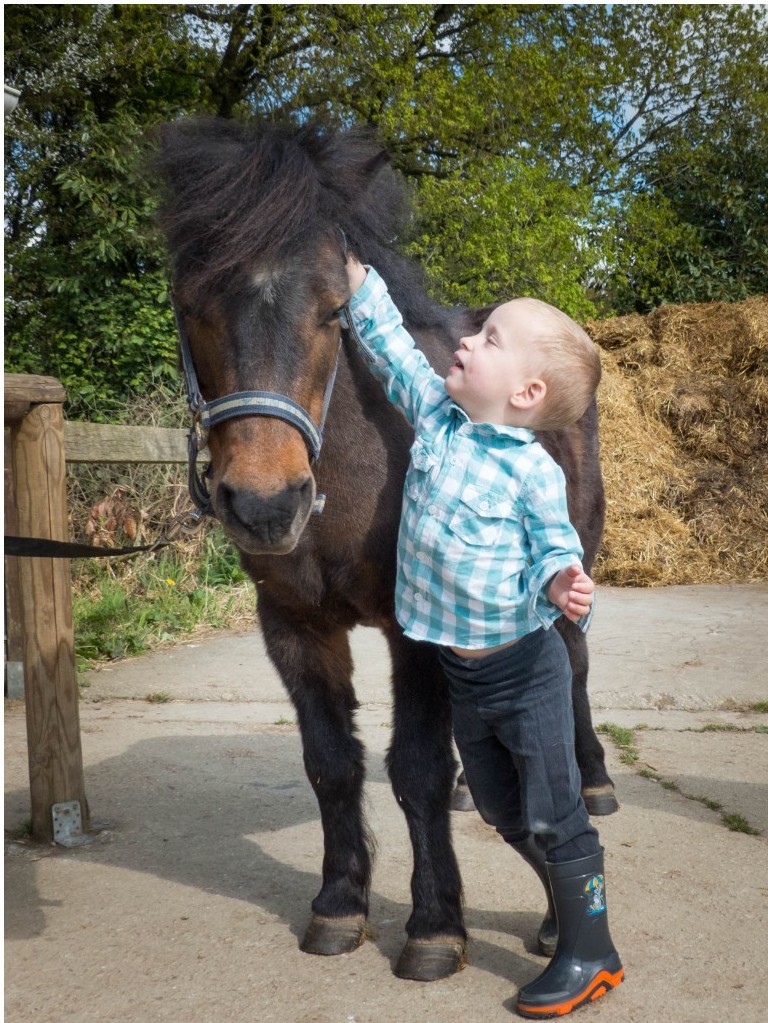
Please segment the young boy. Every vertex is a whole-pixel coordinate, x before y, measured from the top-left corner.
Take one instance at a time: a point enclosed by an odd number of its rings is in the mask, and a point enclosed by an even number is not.
[[[383,381],[389,399],[402,410],[416,431],[406,478],[398,548],[396,615],[407,636],[437,644],[450,689],[455,736],[468,784],[479,813],[536,869],[553,901],[558,929],[553,960],[539,977],[519,991],[516,1011],[531,1019],[564,1014],[619,985],[624,972],[607,927],[602,847],[583,804],[574,750],[570,665],[563,640],[552,625],[561,613],[585,629],[591,615],[594,585],[581,566],[583,551],[568,516],[563,472],[535,440],[533,429],[558,429],[573,423],[585,412],[600,378],[598,352],[583,330],[559,310],[533,299],[517,299],[495,308],[477,335],[463,338],[444,382],[415,347],[380,277],[350,257],[347,265],[350,288],[349,325],[373,372]]]

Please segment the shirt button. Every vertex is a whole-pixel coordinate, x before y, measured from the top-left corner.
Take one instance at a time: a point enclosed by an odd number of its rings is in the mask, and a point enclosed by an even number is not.
[[[437,509],[435,505],[430,505],[427,510],[430,515],[435,515]]]
[[[419,562],[425,563],[428,561],[428,557],[426,553],[422,552],[418,552],[416,557]]]
[[[485,511],[489,510],[490,506],[489,502],[487,500],[483,500],[482,502],[481,500],[480,506],[481,510]]]

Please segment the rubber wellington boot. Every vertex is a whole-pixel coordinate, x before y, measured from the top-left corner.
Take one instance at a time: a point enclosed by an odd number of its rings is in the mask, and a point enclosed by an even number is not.
[[[544,852],[537,845],[532,834],[523,842],[509,842],[510,846],[531,866],[543,884],[547,898],[547,912],[539,929],[537,939],[539,951],[543,955],[551,958],[555,954],[558,938],[557,921],[550,883],[548,877]]]
[[[618,954],[611,940],[608,928],[603,865],[603,850],[592,856],[564,863],[547,863],[559,930],[559,939],[554,957],[542,974],[519,991],[516,1009],[522,1017],[541,1019],[564,1015],[594,1000],[619,985],[624,977],[624,971]]]

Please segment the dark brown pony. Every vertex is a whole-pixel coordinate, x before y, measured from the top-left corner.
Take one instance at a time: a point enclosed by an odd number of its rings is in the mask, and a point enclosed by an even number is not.
[[[356,948],[365,936],[371,868],[371,845],[361,810],[365,755],[357,734],[348,631],[359,624],[381,628],[391,651],[394,706],[393,735],[386,762],[395,796],[405,815],[413,848],[412,913],[407,923],[408,940],[394,972],[407,978],[432,979],[450,974],[463,965],[465,941],[460,877],[450,838],[449,807],[455,772],[447,691],[433,646],[405,639],[395,620],[393,604],[397,532],[403,483],[412,436],[404,418],[393,408],[340,328],[339,311],[348,298],[343,245],[382,273],[407,325],[437,371],[446,373],[459,336],[477,331],[490,309],[447,309],[428,299],[417,268],[398,254],[395,240],[406,212],[403,185],[376,144],[362,131],[338,134],[315,128],[261,130],[226,120],[187,120],[164,128],[158,164],[167,188],[162,221],[172,256],[175,297],[204,398],[208,401],[237,392],[257,390],[287,394],[320,423],[326,386],[342,346],[319,459],[312,465],[303,436],[281,418],[238,416],[213,427],[209,436],[211,506],[255,584],[265,645],[295,707],[301,731],[306,773],[319,802],[325,841],[322,884],[301,949],[315,954],[338,954]],[[585,549],[585,568],[590,569],[603,528],[604,500],[599,464],[595,407],[572,430],[540,437],[566,472],[571,515]],[[612,812],[616,805],[602,750],[593,730],[586,690],[587,650],[580,630],[560,619],[573,664],[577,755],[590,812]],[[317,493],[327,495],[323,512],[312,512]]]

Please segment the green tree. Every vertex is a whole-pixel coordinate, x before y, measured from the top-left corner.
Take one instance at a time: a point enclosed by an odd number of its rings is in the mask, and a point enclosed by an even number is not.
[[[662,302],[699,302],[742,299],[768,290],[768,211],[765,204],[768,164],[768,22],[763,5],[663,5],[654,9],[657,47],[647,38],[637,51],[644,54],[634,78],[645,86],[632,94],[622,142],[625,151],[614,195],[619,199],[608,219],[609,235],[605,240],[606,270],[601,281],[613,310],[646,312]],[[636,7],[626,11],[628,38],[643,39],[649,32]]]
[[[578,316],[687,298],[734,297],[765,288],[766,70],[766,14],[760,5],[536,5],[164,4],[14,5],[6,7],[6,80],[22,90],[21,104],[6,126],[7,367],[57,374],[82,408],[108,409],[112,398],[174,372],[172,322],[164,300],[164,254],[151,226],[155,186],[139,173],[148,127],[189,112],[301,122],[311,117],[337,127],[361,122],[374,126],[413,188],[419,215],[407,243],[424,260],[436,293],[451,302],[481,303],[510,294],[536,293]]]
[[[6,39],[6,75],[22,87],[22,103],[6,126],[6,364],[11,371],[46,373],[60,378],[67,388],[72,412],[101,416],[129,392],[142,390],[154,379],[176,376],[172,316],[168,307],[162,246],[150,227],[155,201],[141,170],[145,147],[142,134],[148,119],[175,114],[181,102],[194,102],[198,87],[193,78],[184,75],[188,49],[184,24],[179,15],[147,6],[18,5],[9,9]]]

